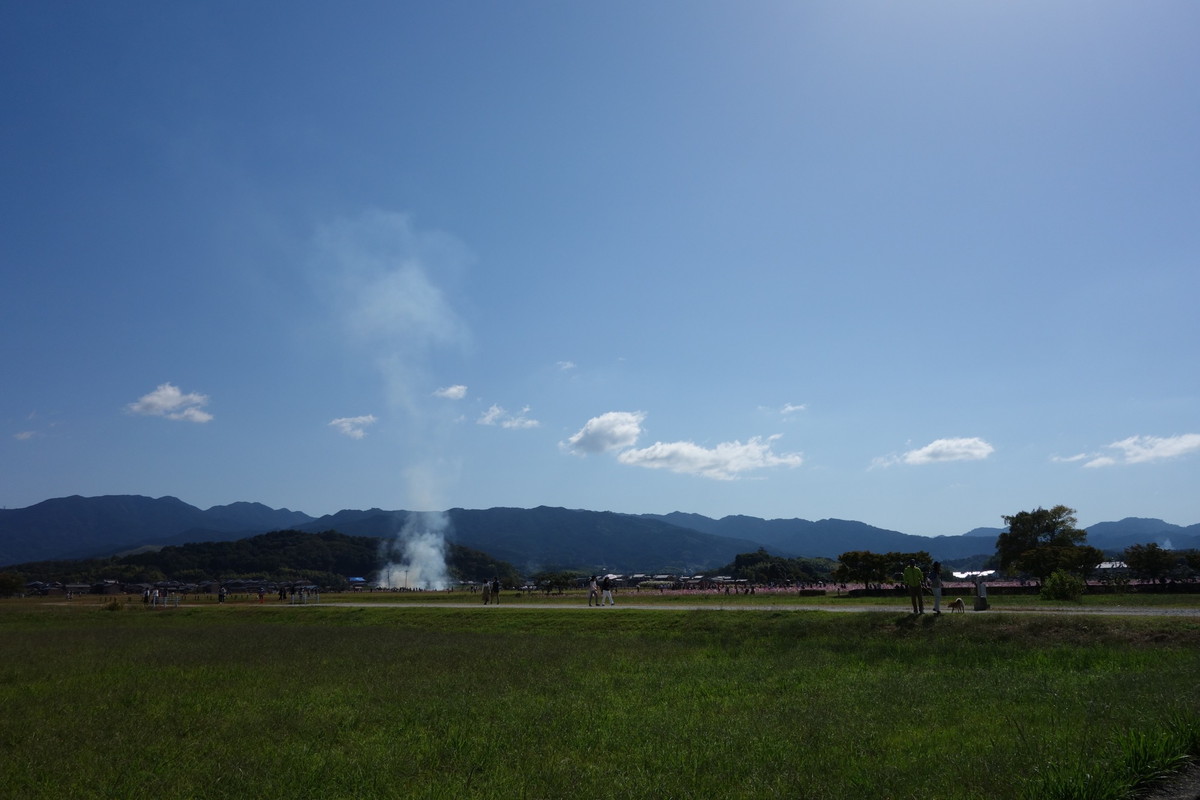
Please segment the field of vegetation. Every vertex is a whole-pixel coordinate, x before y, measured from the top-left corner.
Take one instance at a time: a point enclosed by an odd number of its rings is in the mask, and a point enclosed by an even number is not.
[[[582,594],[554,600],[503,597],[501,607],[483,607],[469,595],[337,595],[304,606],[239,597],[222,605],[206,599],[157,610],[120,598],[0,600],[0,798],[561,798],[1120,798],[1145,780],[1175,770],[1200,749],[1200,617],[1088,614],[992,612],[916,617],[897,609],[841,614],[804,607],[753,609],[759,598],[746,598],[744,613],[691,607],[588,609]],[[422,600],[462,600],[462,607],[422,607]]]

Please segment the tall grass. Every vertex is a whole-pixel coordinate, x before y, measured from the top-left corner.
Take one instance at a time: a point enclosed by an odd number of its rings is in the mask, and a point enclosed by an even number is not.
[[[96,606],[56,607],[26,602],[0,605],[0,798],[411,797],[415,798],[700,797],[877,798],[1094,797],[1070,793],[1086,774],[1124,792],[1147,774],[1166,772],[1196,746],[1200,625],[1193,620],[1041,617],[996,614],[916,619],[899,613],[752,612],[615,609],[569,613],[520,609],[218,605],[151,611],[135,605],[115,613]]]

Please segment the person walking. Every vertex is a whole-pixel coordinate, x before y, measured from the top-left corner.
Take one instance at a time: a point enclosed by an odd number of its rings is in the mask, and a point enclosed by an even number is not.
[[[942,568],[940,562],[935,561],[932,566],[928,581],[933,595],[933,614],[940,615],[940,608],[942,596],[942,581],[941,574]]]
[[[914,615],[924,614],[923,601],[923,589],[924,577],[914,558],[909,561],[903,572],[903,581],[908,591]]]
[[[599,587],[597,581],[597,577],[594,575],[590,577],[588,596],[588,603],[589,607],[595,606],[600,607],[600,598]]]
[[[603,579],[601,586],[603,594],[602,595],[600,604],[604,605],[606,600],[608,605],[614,605],[614,601],[612,595],[612,582],[610,576],[606,575]]]

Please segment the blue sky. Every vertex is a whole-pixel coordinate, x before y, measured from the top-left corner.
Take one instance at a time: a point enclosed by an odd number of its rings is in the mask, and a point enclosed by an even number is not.
[[[915,534],[957,534],[1035,506],[1071,505],[1084,525],[1134,515],[1200,523],[1200,268],[1200,6],[1194,3],[542,2],[463,3],[6,3],[0,13],[0,179],[5,187],[0,225],[0,504],[14,508],[69,494],[173,495],[200,507],[250,500],[320,515],[344,508],[563,507],[632,512],[854,519]]]

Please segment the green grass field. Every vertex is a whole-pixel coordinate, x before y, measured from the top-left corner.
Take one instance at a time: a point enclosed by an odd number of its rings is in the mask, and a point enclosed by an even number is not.
[[[1118,798],[1145,776],[1171,769],[1200,747],[1200,618],[1004,613],[911,617],[899,603],[895,612],[829,613],[793,601],[794,610],[587,609],[584,597],[555,600],[511,597],[498,608],[482,608],[468,595],[460,608],[419,607],[443,595],[374,595],[374,607],[205,602],[162,610],[86,597],[69,603],[32,599],[0,601],[0,797],[5,798],[713,798]],[[325,601],[360,600],[344,594]]]

